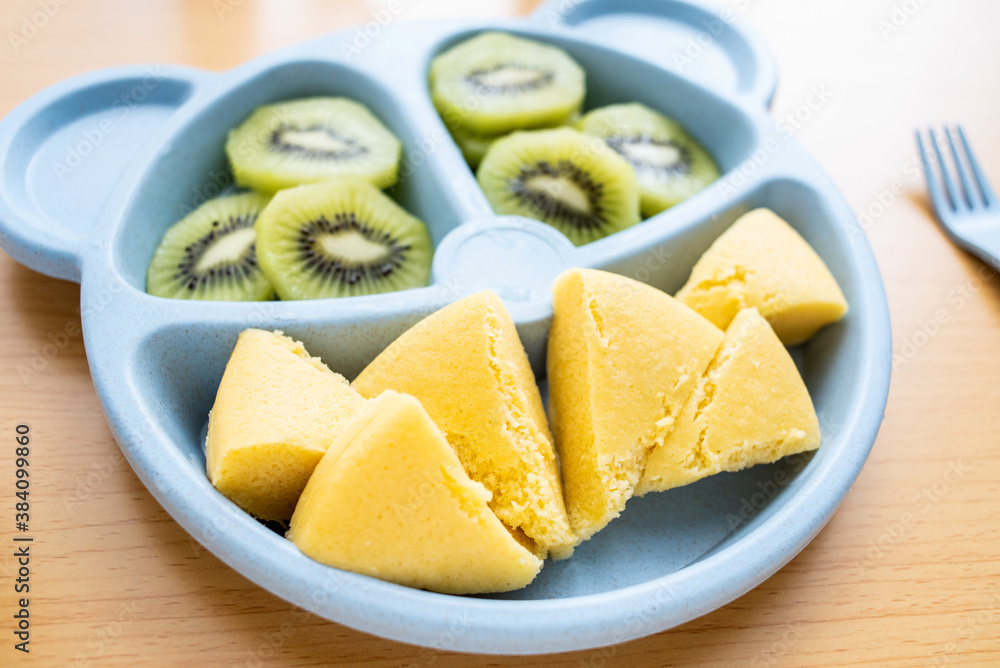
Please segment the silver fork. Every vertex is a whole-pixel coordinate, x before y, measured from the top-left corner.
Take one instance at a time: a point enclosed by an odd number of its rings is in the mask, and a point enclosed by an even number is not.
[[[961,127],[956,126],[957,135],[962,151],[956,146],[955,131],[947,127],[944,132],[958,176],[959,186],[952,176],[940,146],[937,134],[932,129],[929,133],[944,187],[944,191],[929,159],[920,131],[916,135],[930,196],[938,218],[948,236],[959,246],[980,258],[995,269],[1000,272],[1000,205],[969,144]]]

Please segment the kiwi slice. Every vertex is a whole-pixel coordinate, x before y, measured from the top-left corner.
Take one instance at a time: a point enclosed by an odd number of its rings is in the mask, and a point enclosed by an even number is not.
[[[274,289],[257,263],[255,222],[269,201],[268,197],[255,193],[244,193],[220,197],[206,202],[166,232],[148,268],[146,285],[148,294],[162,297],[205,300],[238,301],[268,300],[274,298]]]
[[[460,43],[435,58],[431,64],[430,79],[433,103],[449,127],[480,135],[495,135],[519,129],[558,125],[580,107],[585,94],[585,75],[583,69],[564,51],[556,47],[498,32],[486,32]]]
[[[493,208],[499,214],[522,215],[548,223],[563,233],[577,246],[602,238],[639,222],[639,194],[635,173],[624,159],[602,141],[569,128],[547,130],[516,132],[493,143],[479,167],[477,178]]]
[[[346,98],[323,97],[284,102],[258,108],[244,123],[230,133],[225,149],[238,184],[268,193],[302,184],[319,182],[345,175],[357,176],[382,189],[396,183],[401,152],[401,143],[365,106]]]
[[[478,166],[494,141],[505,135],[484,135],[476,134],[460,129],[453,129],[451,134],[467,162],[474,169]]]
[[[635,169],[641,194],[641,209],[644,216],[652,216],[695,194],[719,178],[719,170],[711,156],[675,121],[639,103],[606,106],[587,113],[576,125],[584,133],[600,137]]]
[[[460,128],[455,128],[450,130],[452,136],[469,165],[474,169],[478,167],[486,153],[494,141],[510,133],[494,135],[482,135],[469,132]],[[572,125],[580,119],[580,113],[576,109],[571,115],[552,127],[567,125]]]
[[[343,178],[323,183],[298,187],[279,192],[257,221],[259,242],[258,255],[262,269],[271,280],[281,298],[291,300],[367,295],[425,286],[429,280],[432,255],[431,241],[425,224],[409,214],[388,197],[366,181],[355,178]]]

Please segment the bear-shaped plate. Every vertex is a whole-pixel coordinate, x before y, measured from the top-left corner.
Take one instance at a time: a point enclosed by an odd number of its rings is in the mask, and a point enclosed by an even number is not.
[[[160,503],[202,544],[247,577],[293,603],[339,623],[396,640],[443,649],[507,654],[570,651],[616,643],[663,630],[709,612],[753,588],[791,559],[824,526],[856,478],[875,440],[887,397],[891,355],[889,323],[882,283],[867,242],[850,209],[814,161],[766,113],[775,85],[774,67],[759,40],[731,15],[681,0],[551,0],[526,19],[485,23],[465,21],[390,25],[332,34],[259,58],[223,74],[170,66],[127,67],[87,74],[53,86],[26,101],[0,122],[0,245],[17,260],[45,274],[81,282],[81,313],[89,366],[109,424],[129,462]],[[629,276],[674,293],[702,253],[739,215],[756,207],[769,207],[795,227],[827,263],[851,304],[848,316],[793,351],[820,417],[824,443],[814,456],[800,456],[630,501],[623,515],[564,562],[548,563],[531,587],[504,595],[457,597],[416,590],[320,565],[231,503],[208,484],[202,452],[203,426],[235,339],[245,327],[280,328],[349,379],[418,319],[470,292],[489,287],[505,298],[539,378],[543,375],[552,279],[565,267],[585,265]],[[226,133],[262,104],[311,95],[345,95],[366,104],[403,142],[402,179],[389,194],[429,226],[436,249],[431,286],[377,296],[295,302],[225,303],[161,299],[144,293],[145,268],[166,228],[232,182],[223,150]],[[587,70],[587,109],[618,102],[640,101],[679,120],[715,157],[724,176],[700,194],[638,225],[578,249],[544,223],[495,215],[430,101],[426,76],[433,55],[476,32],[500,29],[563,47]]]

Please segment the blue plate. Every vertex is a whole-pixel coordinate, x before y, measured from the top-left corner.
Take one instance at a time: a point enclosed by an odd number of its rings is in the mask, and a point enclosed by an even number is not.
[[[730,16],[677,0],[554,0],[523,21],[406,24],[333,34],[263,57],[223,74],[170,66],[128,67],[87,74],[51,87],[23,103],[0,123],[0,244],[12,257],[41,272],[80,283],[83,331],[93,379],[113,434],[142,481],[185,529],[232,567],[275,594],[331,620],[396,640],[449,650],[524,654],[592,648],[651,634],[703,615],[753,588],[791,559],[824,526],[857,476],[873,444],[885,408],[891,363],[890,327],[881,279],[864,235],[844,200],[810,156],[780,130],[766,111],[775,86],[774,66],[757,39]],[[200,434],[237,334],[248,326],[282,329],[350,378],[402,332],[426,314],[470,292],[490,286],[506,300],[537,372],[543,370],[551,279],[567,266],[597,267],[633,277],[670,292],[678,289],[703,251],[742,213],[766,206],[790,222],[823,257],[851,303],[850,315],[794,351],[820,417],[825,442],[813,458],[800,456],[629,502],[625,514],[564,562],[548,564],[530,588],[495,597],[455,597],[411,589],[315,563],[215,491],[205,476]],[[295,302],[217,303],[160,299],[144,293],[144,271],[169,225],[231,183],[223,149],[226,134],[261,104],[312,95],[345,95],[367,104],[404,142],[403,178],[390,195],[429,225],[436,247],[432,286],[379,296]],[[483,29],[504,29],[561,46],[588,70],[587,107],[638,100],[681,121],[716,158],[725,174],[713,187],[641,224],[578,249],[541,222],[495,216],[430,102],[426,83],[429,61],[440,50]]]

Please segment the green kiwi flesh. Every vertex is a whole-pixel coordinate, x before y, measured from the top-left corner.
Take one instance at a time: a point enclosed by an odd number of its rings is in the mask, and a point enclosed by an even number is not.
[[[342,178],[318,184],[301,186],[279,192],[257,221],[258,251],[261,267],[274,285],[281,299],[292,300],[368,295],[425,286],[429,280],[433,250],[426,225],[397,205],[394,201],[364,180],[353,178]]]
[[[505,135],[484,135],[474,134],[457,128],[450,131],[455,142],[469,165],[474,169],[478,166],[494,141]]]
[[[160,297],[203,300],[232,301],[272,300],[275,291],[257,262],[255,222],[268,203],[269,197],[255,193],[243,193],[216,198],[203,204],[166,232],[148,268],[146,286],[148,293]]]
[[[485,32],[464,41],[437,56],[432,62],[430,76],[432,100],[447,125],[474,135],[498,135],[521,129],[559,125],[581,106],[585,91],[585,72],[565,51],[557,47],[499,32]]]
[[[605,237],[639,222],[639,194],[635,173],[625,160],[602,141],[569,128],[518,132],[493,142],[477,171],[477,179],[497,214],[526,216],[552,225],[579,246]]]
[[[478,167],[489,148],[495,141],[509,134],[508,132],[497,135],[483,135],[471,133],[460,128],[450,128],[451,135],[469,165],[474,169]],[[580,117],[579,111],[574,111],[571,115],[551,127],[557,127],[567,125],[572,125],[578,121]],[[534,129],[548,129],[548,125],[543,128],[531,128]]]
[[[636,173],[640,189],[642,214],[648,218],[692,196],[719,178],[718,167],[707,151],[676,122],[642,104],[634,103],[607,106],[590,111],[576,123],[576,127],[586,134],[600,137],[632,166]]]
[[[347,175],[361,178],[380,188],[386,188],[396,183],[401,152],[401,143],[364,105],[346,98],[320,97],[286,102],[260,107],[241,125],[230,133],[226,146],[226,151],[238,185],[269,193],[303,184],[319,182]]]

